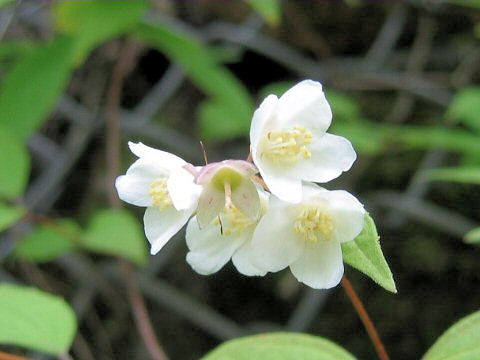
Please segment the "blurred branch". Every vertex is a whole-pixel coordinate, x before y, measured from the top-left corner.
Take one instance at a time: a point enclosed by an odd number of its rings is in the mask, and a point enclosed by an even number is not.
[[[330,291],[323,290],[311,289],[309,287],[301,300],[291,315],[287,323],[286,328],[290,331],[302,332],[307,330],[309,326],[314,320],[316,316],[321,310],[321,308],[326,301]]]
[[[107,182],[107,191],[109,198],[110,206],[114,208],[121,208],[121,203],[115,189],[114,182],[120,171],[120,141],[121,139],[119,117],[119,110],[124,79],[128,73],[134,66],[138,53],[139,48],[134,44],[127,41],[121,48],[118,60],[113,70],[112,76],[107,94],[106,107],[106,140]],[[124,260],[120,259],[119,263],[122,273],[138,330],[152,358],[156,360],[166,360],[167,356],[158,342],[154,331],[140,290],[136,282],[135,274],[132,265]]]
[[[429,225],[437,229],[444,231],[457,237],[462,238],[465,233],[479,225],[454,212],[420,199],[407,197],[405,195],[391,191],[377,191],[366,196],[365,199],[367,199],[370,205],[375,206],[375,205],[399,210],[415,220]]]

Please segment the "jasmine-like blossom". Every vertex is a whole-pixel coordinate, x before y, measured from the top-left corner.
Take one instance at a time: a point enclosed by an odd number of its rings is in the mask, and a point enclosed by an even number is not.
[[[356,154],[348,140],[342,137],[326,133],[330,125],[332,117],[332,112],[323,92],[321,83],[310,80],[305,80],[294,86],[278,99],[275,95],[269,95],[255,112],[253,117],[250,131],[251,153],[253,160],[270,191],[282,200],[294,203],[298,203],[302,198],[302,180],[322,183],[327,182],[337,177],[344,171],[348,171],[356,158]]]
[[[140,158],[132,164],[124,175],[118,177],[115,184],[120,198],[124,201],[137,206],[147,207],[144,217],[144,227],[146,236],[151,245],[151,254],[156,254],[168,241],[174,235],[185,225],[196,209],[201,188],[194,183],[194,175],[188,170],[189,166],[184,160],[170,153],[148,147],[141,143],[135,143],[129,142],[130,151]]]
[[[186,239],[189,250],[187,257],[187,261],[192,267],[196,271],[201,274],[206,275],[214,273],[221,269],[231,258],[234,265],[240,273],[248,276],[263,275],[267,272],[258,268],[252,262],[252,252],[251,241],[254,230],[258,222],[258,219],[254,220],[248,217],[238,210],[228,197],[227,202],[223,209],[213,221],[201,229],[195,216],[189,221],[186,232]],[[268,206],[268,202],[269,194],[259,187],[257,187],[260,203],[260,216],[264,214]]]
[[[260,200],[255,186],[251,179],[258,171],[254,165],[248,162],[241,160],[227,160],[220,162],[212,163],[205,166],[200,170],[196,178],[196,183],[202,185],[203,189],[199,199],[197,214],[197,220],[200,227],[203,228],[213,221],[226,206],[228,201],[243,215],[252,220],[257,220],[259,215],[260,207]]]
[[[294,276],[300,281],[313,288],[330,288],[337,285],[340,281],[344,270],[342,256],[341,243],[353,240],[363,229],[365,211],[362,204],[352,195],[342,190],[330,191],[312,184],[305,184],[303,188],[303,196],[300,203],[296,204],[285,202],[271,195],[269,207],[254,231],[252,242],[253,256],[252,261],[258,268],[271,272],[275,272],[289,266]]]

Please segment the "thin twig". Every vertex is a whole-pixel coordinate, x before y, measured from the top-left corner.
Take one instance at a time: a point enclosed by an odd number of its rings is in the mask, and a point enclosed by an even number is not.
[[[343,288],[350,300],[361,320],[366,330],[377,353],[380,360],[389,360],[389,357],[375,327],[368,314],[364,306],[359,297],[353,288],[349,280],[343,275],[341,282]]]
[[[121,136],[119,120],[120,114],[120,104],[122,88],[126,76],[133,67],[139,52],[139,47],[132,43],[126,42],[121,48],[118,60],[114,68],[107,95],[106,106],[106,127],[107,169],[107,191],[109,198],[110,205],[114,208],[120,208],[121,204],[114,187],[115,178],[118,176],[120,169],[120,142]],[[158,342],[149,317],[142,294],[137,283],[132,265],[124,260],[120,260],[119,265],[122,272],[131,306],[138,330],[152,358],[156,360],[168,360],[167,356]]]
[[[29,360],[29,358],[17,355],[15,355],[3,352],[0,352],[0,360]]]

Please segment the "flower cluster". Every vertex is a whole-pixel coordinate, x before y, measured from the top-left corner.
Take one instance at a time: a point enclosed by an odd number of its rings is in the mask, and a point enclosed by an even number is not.
[[[121,199],[134,205],[147,207],[144,218],[145,232],[151,246],[151,253],[156,254],[187,222],[186,239],[188,247],[187,262],[200,274],[211,274],[222,268],[230,259],[239,272],[248,276],[260,276],[289,267],[298,280],[314,288],[329,288],[338,284],[343,274],[341,243],[353,240],[362,230],[365,211],[362,204],[352,195],[343,190],[329,191],[315,184],[328,182],[350,168],[357,157],[348,139],[327,133],[333,115],[320,83],[305,79],[278,98],[274,95],[268,96],[254,113],[250,130],[251,156],[253,163],[241,160],[228,160],[196,167],[172,154],[150,148],[140,143],[129,143],[130,149],[138,158],[125,174],[117,178],[116,187]]]

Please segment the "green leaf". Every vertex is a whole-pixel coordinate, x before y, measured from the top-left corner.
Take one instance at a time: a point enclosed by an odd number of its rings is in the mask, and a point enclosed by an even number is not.
[[[260,98],[263,99],[267,97],[268,95],[273,94],[277,96],[278,97],[282,96],[288,89],[295,85],[295,83],[290,81],[281,81],[279,82],[273,82],[267,85],[260,89],[259,94]]]
[[[364,227],[361,233],[353,240],[342,244],[343,259],[346,263],[367,275],[385,289],[394,293],[397,292],[391,271],[383,255],[379,241],[379,237],[373,219],[366,213],[364,223]]]
[[[280,23],[281,17],[281,13],[280,0],[247,0],[246,3],[255,11],[264,18],[269,25],[276,26]]]
[[[271,333],[251,336],[231,340],[224,343],[202,358],[200,360],[250,360],[254,359],[271,360],[353,360],[356,359],[343,348],[328,340],[323,338],[305,334],[291,333]]]
[[[3,231],[20,219],[25,213],[24,209],[20,207],[8,205],[4,203],[0,202],[0,232]]]
[[[329,90],[326,93],[326,97],[331,107],[333,115],[333,121],[342,120],[349,121],[358,120],[361,116],[361,112],[360,107],[356,99],[343,93]]]
[[[135,217],[125,210],[104,210],[96,213],[90,223],[83,236],[82,246],[90,251],[103,254],[124,257],[139,265],[145,264],[147,260],[147,252],[143,232],[140,225]]]
[[[141,1],[130,1],[117,3],[113,3],[101,1],[85,2],[70,2],[58,2],[54,10],[56,27],[59,32],[70,35],[75,40],[75,61],[77,64],[83,62],[84,58],[96,47],[102,43],[123,33],[131,28],[138,22],[145,11],[148,3]]]
[[[480,132],[480,87],[471,87],[460,90],[455,95],[447,110],[446,116],[456,121],[464,124],[474,130]]]
[[[19,140],[25,140],[39,126],[49,113],[66,85],[70,73],[73,44],[72,39],[65,37],[59,37],[47,44],[39,46],[20,59],[7,74],[3,81],[3,85],[0,90],[0,118],[3,126],[7,127]]]
[[[53,224],[47,224],[39,226],[21,240],[16,247],[14,256],[19,259],[40,263],[50,261],[66,253],[75,249],[81,240],[81,230],[77,224],[71,220],[61,220]]]
[[[478,344],[480,343],[480,311],[478,311],[462,319],[449,328],[433,345],[424,356],[422,360],[475,360],[480,358],[480,348]]]
[[[467,243],[476,244],[480,244],[480,226],[469,231],[465,236],[465,242]]]
[[[162,52],[174,62],[179,64],[196,85],[210,98],[208,103],[203,105],[200,111],[200,127],[201,135],[207,139],[224,139],[247,135],[254,109],[252,100],[244,86],[223,66],[219,64],[214,53],[208,47],[203,45],[196,39],[176,29],[173,29],[162,24],[151,24],[143,22],[135,31],[135,35],[141,40]],[[216,132],[217,128],[221,129],[221,136]]]
[[[450,168],[440,168],[426,171],[422,173],[422,177],[431,180],[438,180],[480,185],[480,167],[452,167]]]
[[[9,130],[0,125],[0,154],[5,154],[0,157],[0,197],[14,198],[22,195],[28,180],[30,163],[28,153],[25,145],[14,136],[13,136]]]
[[[55,355],[65,354],[71,346],[77,327],[75,315],[69,305],[61,298],[34,288],[14,285],[3,283],[0,287],[0,344],[19,346]]]

